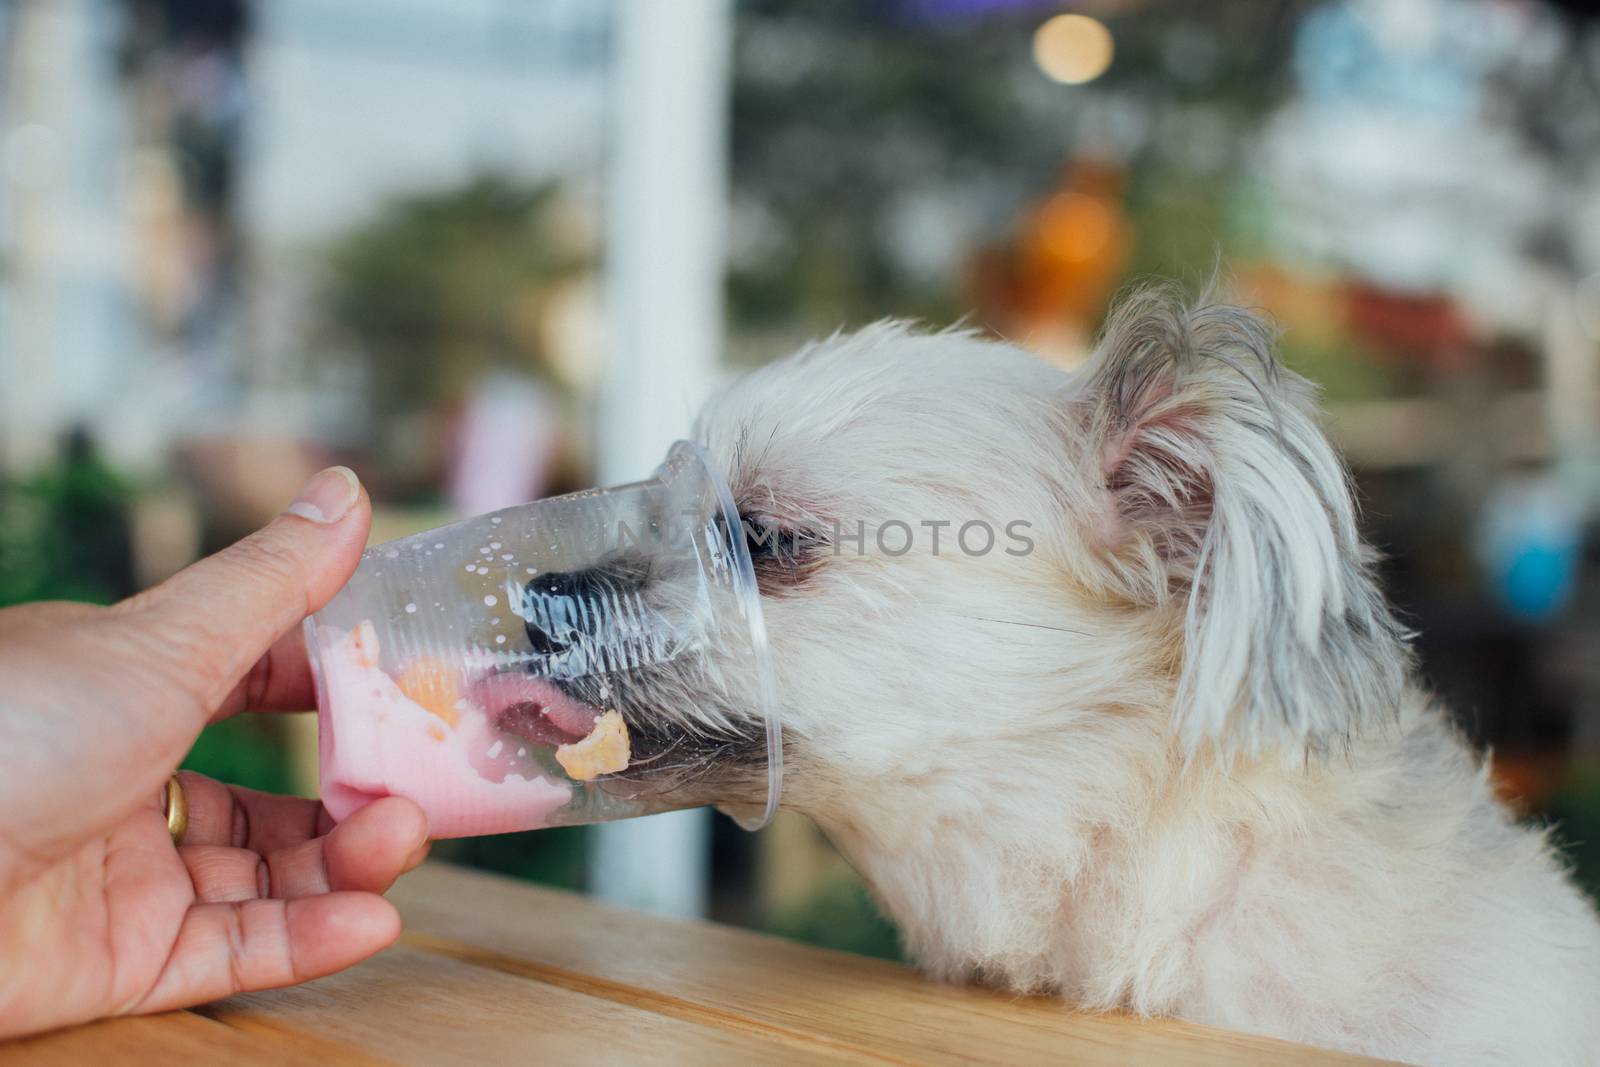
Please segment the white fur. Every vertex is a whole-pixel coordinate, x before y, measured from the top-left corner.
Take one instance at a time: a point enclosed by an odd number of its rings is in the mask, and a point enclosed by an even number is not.
[[[1403,636],[1369,577],[1343,469],[1315,423],[1310,387],[1272,361],[1268,330],[1247,313],[1146,292],[1123,306],[1090,367],[1069,377],[1010,347],[960,332],[923,335],[890,323],[820,343],[737,382],[703,413],[699,434],[724,464],[745,514],[830,536],[864,522],[867,543],[819,548],[794,581],[770,580],[763,596],[777,660],[789,770],[784,804],[813,816],[863,873],[921,965],[936,976],[1059,993],[1085,1009],[1123,1008],[1422,1063],[1600,1063],[1600,925],[1540,833],[1517,825],[1493,795],[1484,767],[1411,677]],[[947,527],[936,555],[923,528],[911,553],[880,553],[871,532],[886,521],[1029,522],[1030,554],[952,552]]]

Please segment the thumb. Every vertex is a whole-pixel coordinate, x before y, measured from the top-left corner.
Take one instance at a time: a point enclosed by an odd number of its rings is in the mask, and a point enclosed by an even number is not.
[[[311,613],[325,605],[353,574],[370,530],[370,503],[354,472],[343,466],[328,468],[313,476],[283,513],[266,526],[220,552],[198,562],[127,604],[141,617],[151,636],[179,656],[183,687],[209,710],[214,710],[275,641]]]

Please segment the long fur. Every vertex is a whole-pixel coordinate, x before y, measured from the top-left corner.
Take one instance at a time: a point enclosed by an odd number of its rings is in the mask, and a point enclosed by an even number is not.
[[[764,599],[777,662],[789,770],[784,803],[814,817],[862,871],[920,963],[933,975],[1057,993],[1084,1009],[1125,1008],[1422,1063],[1594,1063],[1600,1055],[1600,924],[1540,832],[1518,825],[1494,796],[1485,767],[1413,678],[1403,635],[1373,583],[1343,468],[1316,423],[1311,387],[1274,362],[1269,329],[1248,312],[1153,292],[1135,295],[1116,313],[1090,366],[1069,377],[1004,344],[886,324],[818,344],[736,382],[703,413],[698,433],[727,469],[743,510],[793,532],[807,559],[767,573]],[[951,544],[957,526],[976,520],[1024,531],[1029,551],[968,553]],[[886,553],[874,536],[901,521],[919,532],[913,552]]]
[[[1318,749],[1359,729],[1396,720],[1408,662],[1401,631],[1372,581],[1343,468],[1315,420],[1312,387],[1274,362],[1271,333],[1261,318],[1239,308],[1210,304],[1189,308],[1171,291],[1147,288],[1126,300],[1112,316],[1087,384],[1090,438],[1110,451],[1106,476],[1121,538],[1137,546],[1134,563],[1117,568],[1136,593],[1159,603],[1174,582],[1187,594],[1184,667],[1175,714],[1179,731],[1191,747],[1227,732],[1232,743],[1254,753],[1283,742]]]

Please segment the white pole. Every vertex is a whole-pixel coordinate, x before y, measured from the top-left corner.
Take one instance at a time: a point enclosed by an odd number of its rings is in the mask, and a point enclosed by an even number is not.
[[[70,126],[72,78],[79,70],[74,45],[82,13],[71,8],[34,0],[17,5],[10,14],[3,121],[0,125],[0,207],[7,217],[0,219],[0,256],[9,262],[9,278],[0,296],[0,455],[15,473],[30,470],[50,455],[61,426],[59,349],[62,324],[62,284],[65,237],[70,205],[63,176],[73,143]]]
[[[713,384],[721,345],[731,0],[618,0],[616,8],[606,280],[611,351],[599,412],[599,474],[602,485],[648,476],[672,440],[686,435],[693,413]],[[607,825],[596,831],[591,873],[595,893],[605,899],[666,914],[703,915],[708,897],[710,813],[694,810]]]
[[[124,381],[137,378],[145,348],[124,305],[128,226],[122,188],[126,149],[119,85],[108,59],[121,26],[112,0],[31,0],[12,6],[0,31],[7,52],[0,60],[6,83],[0,86],[0,261],[9,264],[11,274],[0,288],[0,461],[23,473],[54,454],[61,431],[79,423],[106,437],[116,405],[105,402]]]

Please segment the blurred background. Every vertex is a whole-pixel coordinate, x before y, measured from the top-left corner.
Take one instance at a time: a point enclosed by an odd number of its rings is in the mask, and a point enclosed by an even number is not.
[[[1392,597],[1416,630],[1424,673],[1493,755],[1497,781],[1528,818],[1552,821],[1588,887],[1600,882],[1600,0],[670,0],[0,0],[0,605],[54,596],[109,601],[154,582],[265,521],[322,465],[351,464],[378,500],[378,540],[527,498],[647,474],[709,387],[819,334],[889,316],[974,324],[1068,368],[1080,361],[1117,289],[1152,274],[1198,286],[1219,269],[1228,294],[1278,318],[1286,361],[1323,385],[1331,430],[1354,468]],[[894,956],[895,935],[811,825],[790,816],[751,836],[704,812],[450,844],[437,850],[456,859],[669,912],[706,914],[856,951]],[[190,765],[259,788],[307,791],[315,787],[314,725],[301,716],[226,722],[203,735]]]

